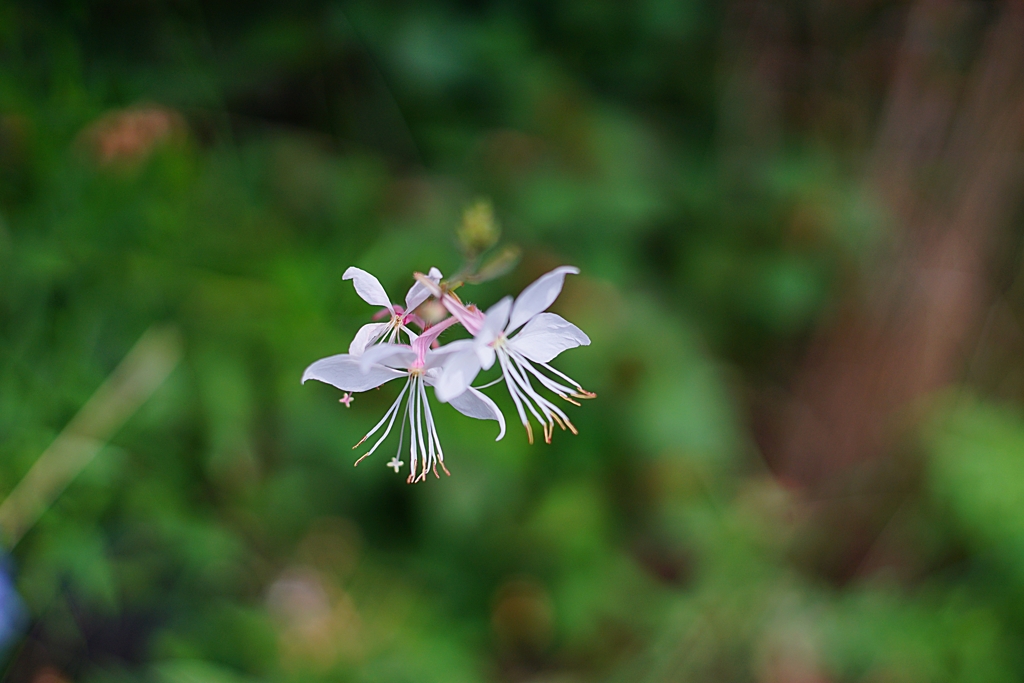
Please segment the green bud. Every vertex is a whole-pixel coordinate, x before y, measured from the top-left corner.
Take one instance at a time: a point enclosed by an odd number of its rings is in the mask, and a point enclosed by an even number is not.
[[[480,254],[496,244],[500,236],[500,228],[495,218],[493,206],[489,200],[481,199],[466,208],[463,214],[462,224],[458,230],[457,235],[460,244],[466,253],[472,255]]]

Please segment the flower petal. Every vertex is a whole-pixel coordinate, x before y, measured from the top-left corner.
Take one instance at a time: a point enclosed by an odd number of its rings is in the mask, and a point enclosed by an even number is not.
[[[365,301],[374,306],[384,307],[394,313],[393,307],[383,287],[377,278],[364,270],[354,267],[349,267],[343,275],[343,280],[351,280],[358,295]]]
[[[435,386],[435,394],[440,402],[448,402],[464,393],[481,369],[476,353],[471,350],[467,350],[450,355],[442,370]]]
[[[477,337],[486,343],[488,343],[498,336],[505,328],[514,299],[510,296],[506,296],[487,310],[485,316],[482,328]]]
[[[430,297],[431,293],[430,289],[420,281],[416,281],[409,290],[405,299],[406,305],[405,309],[406,313],[410,313]],[[442,273],[435,267],[432,267],[426,277],[435,284],[439,283],[442,277]]]
[[[521,331],[509,340],[509,346],[532,361],[543,363],[549,362],[564,350],[590,344],[590,339],[583,331],[557,314],[546,312],[535,316],[523,327]]]
[[[429,348],[425,351],[424,367],[427,369],[434,369],[439,368],[447,361],[450,354],[468,351],[472,352],[475,342],[471,339],[459,339],[443,345],[435,349]]]
[[[354,358],[348,354],[340,354],[321,359],[308,366],[301,377],[303,383],[310,379],[314,379],[331,385],[348,392],[360,392],[375,388],[392,379],[405,376],[407,374],[378,365],[372,366],[369,372],[364,373],[361,368],[360,358]]]
[[[359,356],[385,332],[388,327],[389,323],[370,323],[361,327],[353,339],[349,347],[349,354],[353,356]]]
[[[474,352],[476,353],[480,366],[484,370],[488,370],[493,366],[496,355],[494,348],[488,343],[482,343],[478,340],[474,345]]]
[[[570,266],[563,266],[553,270],[539,278],[523,290],[517,298],[512,310],[507,332],[513,332],[537,314],[545,310],[555,301],[563,286],[565,274],[578,274],[580,269]]]
[[[405,370],[416,360],[416,353],[410,346],[397,344],[378,344],[368,349],[359,357],[360,367],[364,373],[369,372],[376,364],[391,368]]]
[[[505,433],[505,418],[493,400],[473,387],[469,387],[461,394],[449,402],[455,409],[467,416],[478,419],[491,419],[499,422],[499,434],[495,440],[501,440]]]

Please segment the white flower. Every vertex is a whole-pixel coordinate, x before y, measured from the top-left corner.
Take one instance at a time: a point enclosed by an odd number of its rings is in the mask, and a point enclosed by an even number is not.
[[[381,445],[392,429],[404,402],[405,406],[400,430],[399,455],[404,441],[406,425],[409,429],[410,483],[425,480],[429,470],[437,476],[437,465],[448,475],[425,387],[435,385],[441,363],[447,355],[444,351],[429,349],[430,345],[447,325],[441,323],[414,340],[412,345],[381,344],[368,349],[361,355],[341,354],[315,361],[305,371],[301,380],[315,379],[349,392],[367,391],[394,379],[405,377],[406,382],[397,398],[381,420],[357,443],[356,448],[384,427],[384,432],[373,445],[355,464],[371,454]],[[478,419],[493,419],[499,423],[498,441],[505,435],[504,417],[492,400],[471,386],[462,393],[446,401],[463,414]],[[397,454],[390,464],[398,471],[400,460]]]
[[[546,442],[550,442],[555,423],[576,433],[576,429],[562,410],[535,390],[533,380],[563,399],[577,405],[573,398],[591,398],[595,395],[585,390],[574,380],[547,364],[563,350],[590,344],[590,339],[583,331],[556,314],[545,312],[561,291],[565,275],[579,273],[576,267],[564,266],[545,274],[525,289],[514,302],[511,297],[504,298],[485,313],[481,324],[475,326],[473,339],[451,342],[444,347],[447,357],[435,390],[438,399],[444,402],[462,395],[481,370],[489,369],[497,359],[502,371],[502,375],[531,443],[533,435],[528,412],[542,425]],[[453,301],[445,301],[450,308],[458,308]]]
[[[410,342],[418,336],[406,325],[410,321],[416,308],[431,295],[431,290],[421,281],[415,282],[406,295],[405,306],[393,305],[383,287],[377,278],[364,270],[350,266],[343,275],[343,280],[351,280],[358,295],[365,301],[374,306],[386,309],[390,316],[389,321],[369,323],[361,327],[350,344],[349,353],[354,356],[362,354],[366,348],[379,341],[394,343],[400,340],[400,333],[404,332]],[[428,274],[422,278],[437,285],[440,281],[443,274],[436,268],[431,268]]]

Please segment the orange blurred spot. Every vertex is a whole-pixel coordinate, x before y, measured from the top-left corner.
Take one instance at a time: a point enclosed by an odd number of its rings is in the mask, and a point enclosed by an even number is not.
[[[32,683],[69,683],[69,679],[61,672],[51,667],[43,667],[36,672],[32,678]]]
[[[312,668],[323,671],[342,660],[351,661],[359,659],[362,654],[362,624],[356,608],[349,595],[339,586],[328,581],[322,574],[308,567],[294,567],[285,571],[270,587],[267,597],[268,609],[278,623],[278,632],[282,663],[293,669]]]
[[[141,105],[108,113],[85,128],[82,132],[80,138],[91,154],[103,166],[117,163],[134,164],[145,160],[158,145],[184,137],[185,123],[180,114],[173,110],[156,105]]]

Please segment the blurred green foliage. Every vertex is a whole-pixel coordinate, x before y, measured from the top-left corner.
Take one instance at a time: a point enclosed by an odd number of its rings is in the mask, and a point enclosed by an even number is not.
[[[271,681],[1010,681],[1024,675],[1016,645],[1024,635],[1024,417],[981,396],[941,405],[914,459],[922,474],[879,540],[915,557],[922,570],[838,582],[807,563],[808,505],[764,470],[746,415],[748,389],[781,372],[885,230],[878,210],[861,195],[844,162],[797,125],[779,150],[743,143],[731,122],[744,113],[721,52],[727,11],[712,2],[292,2],[65,2],[0,4],[0,494],[7,494],[151,324],[169,322],[182,330],[186,358],[12,552],[33,624],[9,655],[9,680],[204,682]],[[449,274],[462,262],[456,234],[465,207],[488,196],[505,238],[524,248],[520,267],[494,281],[459,291],[488,305],[556,264],[579,265],[555,307],[591,335],[593,344],[560,357],[560,367],[599,395],[571,414],[581,433],[531,447],[516,427],[498,444],[492,428],[436,411],[452,477],[409,487],[375,456],[354,470],[352,447],[394,398],[390,388],[363,395],[346,411],[330,387],[298,384],[308,362],[343,350],[371,312],[339,277],[349,264],[366,268],[396,297],[431,265]]]

